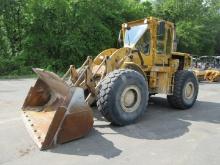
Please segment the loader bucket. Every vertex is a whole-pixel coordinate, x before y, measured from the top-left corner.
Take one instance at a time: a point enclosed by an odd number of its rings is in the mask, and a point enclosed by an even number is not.
[[[220,80],[220,71],[216,70],[210,70],[209,72],[208,70],[205,76],[205,78],[207,81],[214,82],[219,82]]]
[[[39,69],[32,69],[37,73],[39,77],[34,86],[30,88],[30,90],[24,102],[22,109],[22,116],[28,131],[37,145],[38,145],[41,150],[47,149],[51,147],[56,144],[60,144],[66,142],[85,136],[93,126],[93,115],[91,109],[85,102],[83,89],[78,87],[69,87],[60,77],[53,73]]]

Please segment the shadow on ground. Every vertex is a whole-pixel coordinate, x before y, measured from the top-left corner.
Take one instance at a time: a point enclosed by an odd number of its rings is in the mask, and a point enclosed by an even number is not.
[[[220,123],[220,103],[207,102],[197,101],[195,105],[191,109],[187,110],[180,110],[172,109],[168,104],[166,99],[162,98],[155,97],[151,99],[148,112],[146,112],[144,116],[138,123],[124,127],[117,127],[111,126],[112,129],[121,134],[131,137],[143,139],[155,140],[166,139],[170,139],[175,138],[181,136],[189,131],[188,127],[191,125],[191,121],[200,121],[214,123]]]
[[[105,120],[97,110],[95,109],[94,115],[97,120],[101,121],[101,124],[97,124],[95,123],[94,128],[88,136],[82,139],[78,140],[58,146],[50,151],[52,152],[65,154],[86,156],[91,155],[99,155],[109,159],[117,156],[121,154],[122,150],[115,147],[113,143],[104,137],[105,133],[102,133],[102,129],[109,128],[116,132],[115,135],[120,134],[130,137],[140,139],[158,140],[163,139],[171,139],[179,137],[183,135],[189,131],[189,127],[192,121],[200,121],[212,123],[220,123],[220,103],[197,101],[195,105],[191,109],[183,111],[184,110],[177,110],[170,108],[165,98],[156,97],[152,97],[149,103],[148,111],[144,115],[136,124],[129,125],[124,127],[120,127],[114,126],[105,121]]]
[[[114,146],[113,142],[112,142],[102,136],[104,135],[95,129],[93,129],[89,135],[84,138],[71,142],[60,145],[55,148],[50,150],[52,152],[65,154],[76,155],[84,156],[93,155],[99,155],[109,159],[115,157],[119,155],[122,151]]]

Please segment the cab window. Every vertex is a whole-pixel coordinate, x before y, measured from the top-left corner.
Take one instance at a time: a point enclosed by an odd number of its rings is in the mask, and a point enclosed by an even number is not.
[[[143,35],[141,39],[137,42],[136,47],[136,48],[144,54],[146,54],[146,55],[150,53],[150,29],[147,29],[145,33]]]
[[[167,32],[167,36],[166,49],[166,54],[171,54],[172,44],[172,36],[171,29],[168,29]]]
[[[160,34],[160,26],[157,26],[157,54],[165,54],[165,41],[164,43],[165,39],[165,32],[164,34]]]

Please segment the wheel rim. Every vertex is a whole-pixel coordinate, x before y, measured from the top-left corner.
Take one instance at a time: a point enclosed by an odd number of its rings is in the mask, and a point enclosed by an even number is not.
[[[185,86],[184,95],[187,100],[191,100],[193,98],[195,89],[194,84],[192,82],[188,82]]]
[[[137,87],[133,85],[126,87],[122,93],[120,103],[121,101],[121,104],[123,111],[128,112],[133,112],[137,110],[141,101],[141,96],[140,89]]]

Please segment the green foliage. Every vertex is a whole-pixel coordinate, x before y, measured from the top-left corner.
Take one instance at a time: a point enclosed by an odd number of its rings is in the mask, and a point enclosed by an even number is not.
[[[12,52],[11,53],[11,48],[9,40],[7,36],[7,33],[5,25],[3,21],[3,16],[0,15],[0,46],[1,44],[0,51],[0,57],[2,58],[6,58],[11,56]]]
[[[167,20],[177,23],[176,24],[177,35],[179,39],[178,47],[179,51],[182,51],[194,54],[201,55],[209,55],[220,54],[220,52],[215,50],[220,46],[215,43],[220,39],[216,37],[220,30],[220,8],[218,0],[189,0],[185,1],[179,0],[170,0],[162,1],[158,0],[156,4],[155,11],[155,15]]]
[[[0,46],[1,44],[0,49],[0,69],[1,71],[6,72],[7,71],[5,67],[6,66],[9,64],[8,56],[9,57],[12,55],[11,48],[9,40],[7,36],[7,33],[5,25],[3,21],[3,16],[0,15]]]
[[[30,74],[32,67],[40,67],[59,72],[64,72],[70,64],[81,65],[87,56],[95,56],[104,49],[117,46],[117,39],[120,26],[123,22],[129,21],[146,17],[151,15],[175,22],[177,26],[177,34],[180,40],[178,47],[180,51],[198,54],[209,54],[220,53],[219,47],[220,43],[220,20],[219,11],[220,5],[218,0],[190,0],[186,1],[176,0],[155,0],[153,5],[150,1],[136,0],[65,0],[0,0],[0,76]]]

